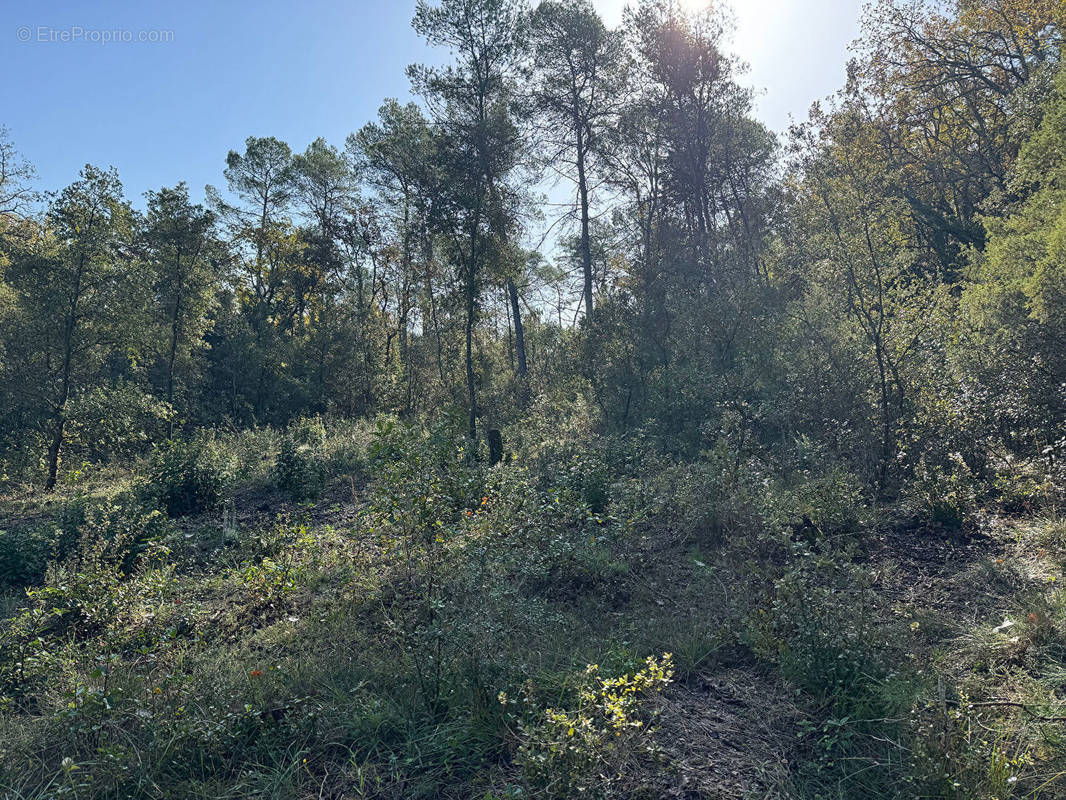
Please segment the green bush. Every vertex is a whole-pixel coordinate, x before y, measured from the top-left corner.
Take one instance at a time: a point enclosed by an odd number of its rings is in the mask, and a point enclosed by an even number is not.
[[[794,490],[797,515],[808,520],[817,532],[824,536],[853,531],[862,524],[867,514],[868,507],[864,495],[862,482],[852,473],[843,467],[833,465],[813,474],[805,474]]]
[[[600,676],[598,665],[589,665],[582,676],[573,708],[548,708],[542,712],[529,714],[519,727],[522,739],[517,758],[525,782],[534,797],[569,798],[578,796],[602,798],[615,797],[626,781],[628,770],[654,754],[654,742],[648,734],[656,713],[648,699],[664,690],[673,678],[672,656],[665,653],[660,659],[648,656],[642,670],[612,678]],[[510,702],[504,693],[499,700],[506,706]]]
[[[977,481],[963,460],[956,456],[949,467],[927,463],[924,459],[917,464],[903,494],[905,502],[921,518],[930,524],[947,528],[961,528],[972,520],[977,509],[978,491]]]
[[[70,561],[84,558],[88,540],[105,543],[126,542],[122,554],[124,566],[128,567],[149,541],[158,538],[165,530],[165,520],[158,511],[147,510],[132,499],[90,502],[86,496],[76,496],[63,503],[54,522],[22,527],[8,531],[0,530],[0,590],[37,585],[44,580],[49,562],[58,566]]]
[[[79,538],[79,530],[85,522],[91,504],[91,497],[85,494],[78,493],[63,502],[55,523],[56,535],[52,557],[59,561],[63,561],[74,551],[78,544]]]
[[[561,485],[572,492],[578,501],[587,505],[593,513],[601,513],[607,508],[612,480],[612,474],[609,466],[601,454],[591,451],[573,453],[561,467],[558,480]]]
[[[299,444],[311,446],[316,449],[321,449],[326,442],[327,436],[325,425],[321,417],[316,416],[312,417],[302,417],[292,422],[289,427],[288,432],[290,438]]]
[[[428,491],[454,511],[478,509],[484,494],[485,477],[482,463],[471,457],[462,417],[451,413],[444,415],[425,429],[401,423],[392,418],[385,418],[379,422],[369,446],[367,460],[370,469],[381,477],[377,484],[384,491],[381,499],[395,500],[393,488],[402,486],[421,494]]]
[[[749,615],[743,637],[758,657],[772,664],[798,691],[797,696],[809,698],[808,717],[799,721],[796,735],[802,758],[797,760],[796,781],[804,786],[802,797],[896,797],[900,782],[906,780],[906,765],[895,756],[904,748],[909,713],[922,687],[920,675],[901,665],[903,648],[908,645],[901,628],[884,624],[878,618],[875,594],[868,584],[868,574],[841,555],[832,559],[801,546],[794,548],[792,560],[772,587],[772,593]],[[857,763],[879,764],[878,769],[855,769]]]
[[[55,531],[46,527],[38,526],[24,526],[10,531],[0,530],[0,591],[37,584],[42,580],[55,543]]]
[[[776,493],[777,481],[761,462],[734,449],[723,440],[719,440],[714,447],[703,452],[699,460],[661,465],[653,473],[643,478],[645,499],[649,520],[658,527],[672,531],[680,538],[692,538],[706,542],[715,542],[724,536],[778,529],[786,523],[788,516]]]
[[[277,488],[284,492],[296,503],[316,498],[323,491],[326,475],[326,465],[322,458],[310,444],[302,443],[293,436],[287,436],[283,439],[273,470],[273,479]]]
[[[213,509],[221,504],[230,488],[232,471],[231,459],[212,434],[202,434],[187,440],[171,440],[157,447],[153,454],[148,468],[146,494],[157,501],[172,517]]]
[[[132,596],[123,590],[124,582],[137,567],[141,555],[153,540],[160,538],[166,527],[166,519],[158,509],[146,512],[138,507],[100,503],[86,507],[84,520],[77,529],[78,538],[74,549],[64,561],[51,563],[43,571],[44,582],[26,592],[26,605],[0,628],[0,695],[25,693],[54,674],[59,642],[83,639],[100,633],[130,601]]]
[[[326,438],[323,450],[323,456],[330,475],[362,475],[365,469],[367,450],[374,430],[367,420],[331,420],[326,427]]]
[[[137,558],[147,549],[151,542],[161,539],[168,530],[167,518],[158,510],[145,508],[134,502],[115,501],[92,504],[86,508],[84,520],[77,528],[77,541],[74,551],[66,558],[80,563],[87,559],[100,558],[117,563],[125,572],[129,572]]]
[[[839,702],[861,697],[884,674],[883,655],[873,643],[883,640],[884,633],[873,629],[872,599],[861,571],[843,559],[815,555],[804,547],[797,547],[792,562],[773,586],[772,594],[750,618],[748,629],[749,642],[757,654],[775,663],[787,679],[814,696]]]
[[[1009,458],[997,470],[992,482],[992,488],[998,505],[1009,513],[1024,513],[1053,506],[1059,495],[1053,479],[1045,465],[1035,461],[1028,462]]]

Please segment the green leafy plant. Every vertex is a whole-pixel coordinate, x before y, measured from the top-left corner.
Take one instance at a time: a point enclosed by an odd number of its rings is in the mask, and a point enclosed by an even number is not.
[[[30,526],[24,525],[11,530],[0,530],[0,590],[39,583],[43,579],[46,566],[51,556],[55,541],[55,530],[47,526]]]
[[[297,437],[289,435],[283,439],[273,470],[273,479],[276,486],[296,502],[311,500],[319,496],[324,488],[326,473],[326,464],[312,444],[300,441]]]
[[[611,798],[626,779],[628,771],[641,761],[655,756],[653,734],[656,713],[652,699],[669,685],[673,677],[672,656],[667,653],[658,658],[649,656],[640,670],[615,677],[603,677],[598,665],[589,665],[581,677],[573,708],[548,708],[539,714],[532,714],[519,725],[521,739],[517,759],[526,785],[537,797],[564,798],[579,796]],[[506,705],[509,701],[505,694],[499,698]]]
[[[965,462],[959,457],[954,457],[948,466],[927,463],[924,459],[917,464],[911,479],[905,488],[904,498],[917,513],[931,524],[948,528],[959,528],[971,522],[977,506],[978,484]]]
[[[230,489],[232,464],[225,450],[212,434],[200,433],[187,440],[170,440],[156,447],[150,461],[146,478],[145,494],[156,499],[171,517],[213,509],[220,505]]]

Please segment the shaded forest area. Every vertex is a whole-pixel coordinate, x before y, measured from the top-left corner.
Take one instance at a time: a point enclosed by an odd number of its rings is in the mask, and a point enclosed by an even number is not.
[[[252,137],[225,158],[224,182],[197,205],[184,184],[147,193],[142,212],[126,199],[116,170],[89,165],[63,190],[42,195],[9,136],[0,141],[0,798],[34,798],[1052,798],[1066,796],[1066,73],[1060,57],[1066,10],[1058,0],[878,0],[867,7],[844,87],[780,137],[756,120],[723,12],[690,13],[668,0],[638,0],[612,31],[587,0],[419,0],[412,25],[448,62],[407,69],[418,103],[390,101],[340,148],[319,138],[300,154],[278,139]]]

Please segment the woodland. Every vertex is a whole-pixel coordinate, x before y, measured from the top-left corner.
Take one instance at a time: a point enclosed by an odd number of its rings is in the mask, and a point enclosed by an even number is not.
[[[219,180],[198,204],[184,182],[129,200],[115,168],[87,164],[66,188],[42,187],[10,135],[0,133],[0,798],[335,798],[805,798],[1066,798],[1066,65],[1061,61],[1066,9],[1059,0],[875,0],[866,7],[843,86],[779,136],[757,119],[724,6],[697,13],[670,0],[634,0],[618,28],[607,27],[589,0],[418,0],[411,24],[443,61],[407,69],[415,102],[384,101],[376,118],[337,144],[318,139],[300,153],[274,137],[252,137],[219,158]]]

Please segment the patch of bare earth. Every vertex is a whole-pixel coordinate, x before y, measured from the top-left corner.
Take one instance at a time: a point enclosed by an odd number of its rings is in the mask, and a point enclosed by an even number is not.
[[[725,668],[710,672],[696,674],[687,681],[675,685],[660,698],[657,739],[671,767],[661,775],[661,784],[655,788],[657,797],[712,800],[748,797],[773,798],[774,787],[786,782],[794,740],[790,733],[802,716],[784,689],[763,676],[738,668]]]

